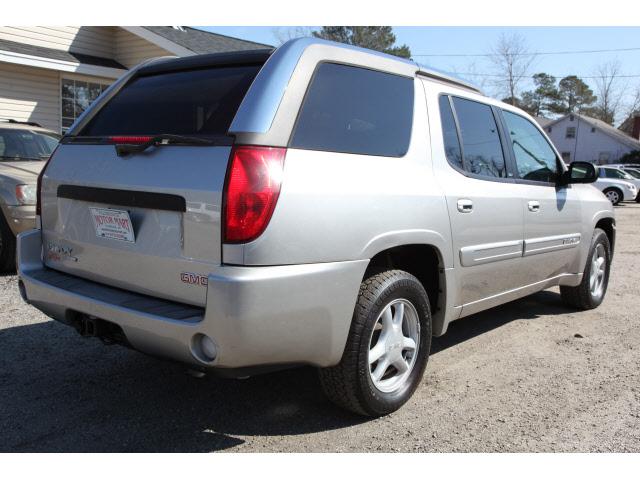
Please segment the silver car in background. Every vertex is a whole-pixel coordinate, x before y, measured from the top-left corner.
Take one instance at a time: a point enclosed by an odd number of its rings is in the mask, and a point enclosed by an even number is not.
[[[635,177],[629,172],[621,168],[612,166],[599,166],[599,178],[595,185],[603,184],[600,187],[607,198],[611,200],[614,205],[618,204],[621,200],[640,202],[640,195],[638,191],[640,187],[640,178]],[[609,187],[601,188],[607,182],[611,183],[612,179],[618,185],[610,185]],[[629,189],[628,184],[631,184],[633,188]],[[619,193],[622,189],[622,194]]]
[[[57,144],[61,136],[32,122],[21,122],[10,119],[0,119],[0,272],[15,269],[16,234],[35,228],[36,190],[36,179]]]
[[[84,336],[95,336],[226,375],[243,376],[269,369],[306,364],[318,367],[324,392],[337,404],[363,415],[382,416],[401,407],[421,383],[433,336],[443,335],[454,320],[559,284],[564,302],[578,309],[596,308],[606,293],[615,237],[615,220],[611,203],[589,183],[597,179],[594,165],[576,162],[567,167],[535,121],[521,110],[487,97],[471,85],[396,57],[317,39],[296,39],[274,50],[153,60],[130,71],[99,98],[71,128],[44,171],[38,192],[40,228],[19,236],[20,289],[25,300],[57,320],[76,328]]]

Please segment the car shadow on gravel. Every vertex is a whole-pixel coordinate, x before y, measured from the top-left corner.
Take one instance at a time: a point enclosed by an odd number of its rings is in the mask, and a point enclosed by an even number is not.
[[[108,347],[93,339],[83,339],[70,329],[52,321],[0,330],[0,451],[59,452],[111,451],[160,452],[203,452],[223,450],[245,443],[242,437],[261,436],[261,443],[267,443],[270,436],[288,436],[346,428],[368,420],[337,409],[324,398],[315,371],[308,367],[257,376],[244,380],[229,380],[208,376],[200,379],[187,375],[183,366],[159,360],[119,347]],[[433,354],[518,319],[534,319],[540,315],[565,312],[556,293],[542,292],[532,297],[505,305],[452,324],[446,336],[434,340]]]
[[[156,452],[206,452],[226,449],[244,443],[238,436],[262,436],[293,435],[344,428],[367,420],[336,408],[324,398],[315,371],[310,368],[300,368],[257,376],[244,380],[223,379],[212,376],[197,378],[187,374],[185,366],[152,358],[119,346],[105,346],[95,339],[82,339],[72,330],[53,321],[0,330],[0,452],[109,452],[113,451]]]
[[[568,313],[572,311],[562,303],[559,293],[546,290],[532,295],[461,319],[450,324],[446,334],[433,340],[431,351],[432,355],[453,346],[493,330],[513,321],[522,320],[533,320],[543,315],[552,315]]]

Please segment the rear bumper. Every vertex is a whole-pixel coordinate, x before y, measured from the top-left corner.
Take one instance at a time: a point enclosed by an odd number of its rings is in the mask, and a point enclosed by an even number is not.
[[[35,227],[35,206],[5,206],[5,216],[7,223],[14,234],[17,235],[22,232],[36,228]]]
[[[367,265],[368,260],[286,266],[252,267],[219,266],[208,277],[206,309],[182,315],[190,307],[123,291],[57,272],[44,266],[41,259],[41,236],[39,230],[32,230],[18,236],[18,268],[24,294],[30,303],[54,319],[67,323],[72,316],[78,314],[88,315],[117,324],[122,330],[131,346],[141,351],[201,366],[215,368],[238,368],[285,364],[308,364],[318,366],[330,366],[339,362],[345,345],[360,283]],[[216,360],[206,362],[198,352],[197,339],[204,335],[212,339],[217,349]]]

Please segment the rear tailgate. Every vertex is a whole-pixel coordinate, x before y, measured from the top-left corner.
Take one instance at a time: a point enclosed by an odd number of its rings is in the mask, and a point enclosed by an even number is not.
[[[221,197],[230,147],[210,147],[167,146],[159,148],[151,155],[137,155],[122,158],[115,155],[113,146],[62,145],[46,172],[42,193],[42,222],[45,263],[52,268],[110,285],[186,303],[203,306],[206,301],[206,287],[197,275],[207,276],[212,266],[220,263],[221,247],[220,217]],[[128,212],[133,228],[134,242],[100,237],[92,215],[92,208],[105,208]],[[163,198],[184,198],[184,212],[171,205],[164,205]],[[139,192],[159,194],[145,197],[145,202],[137,201]],[[133,193],[130,197],[118,195],[119,190]],[[176,165],[177,156],[181,161]]]
[[[207,145],[158,145],[142,151],[119,156],[109,140],[113,136],[178,135],[207,139],[224,137],[239,105],[262,64],[214,66],[180,69],[181,61],[169,61],[172,67],[164,71],[156,65],[152,70],[133,78],[86,123],[74,137],[64,139],[45,171],[42,181],[41,202],[44,260],[49,267],[101,283],[175,301],[201,306],[206,304],[206,279],[213,266],[221,262],[221,201],[232,139]]]

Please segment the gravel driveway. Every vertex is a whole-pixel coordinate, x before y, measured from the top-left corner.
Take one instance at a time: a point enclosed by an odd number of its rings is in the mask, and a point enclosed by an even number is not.
[[[410,451],[640,451],[640,204],[626,204],[616,209],[618,221],[618,241],[608,295],[600,309],[576,314],[562,305],[556,288],[453,323],[445,337],[436,339],[422,387],[401,411],[377,420],[364,420],[333,407],[324,399],[313,369],[300,369],[255,377],[244,381],[190,377],[181,366],[145,356],[120,347],[108,347],[93,339],[81,339],[74,331],[52,321],[20,300],[16,276],[0,276],[0,451]]]

